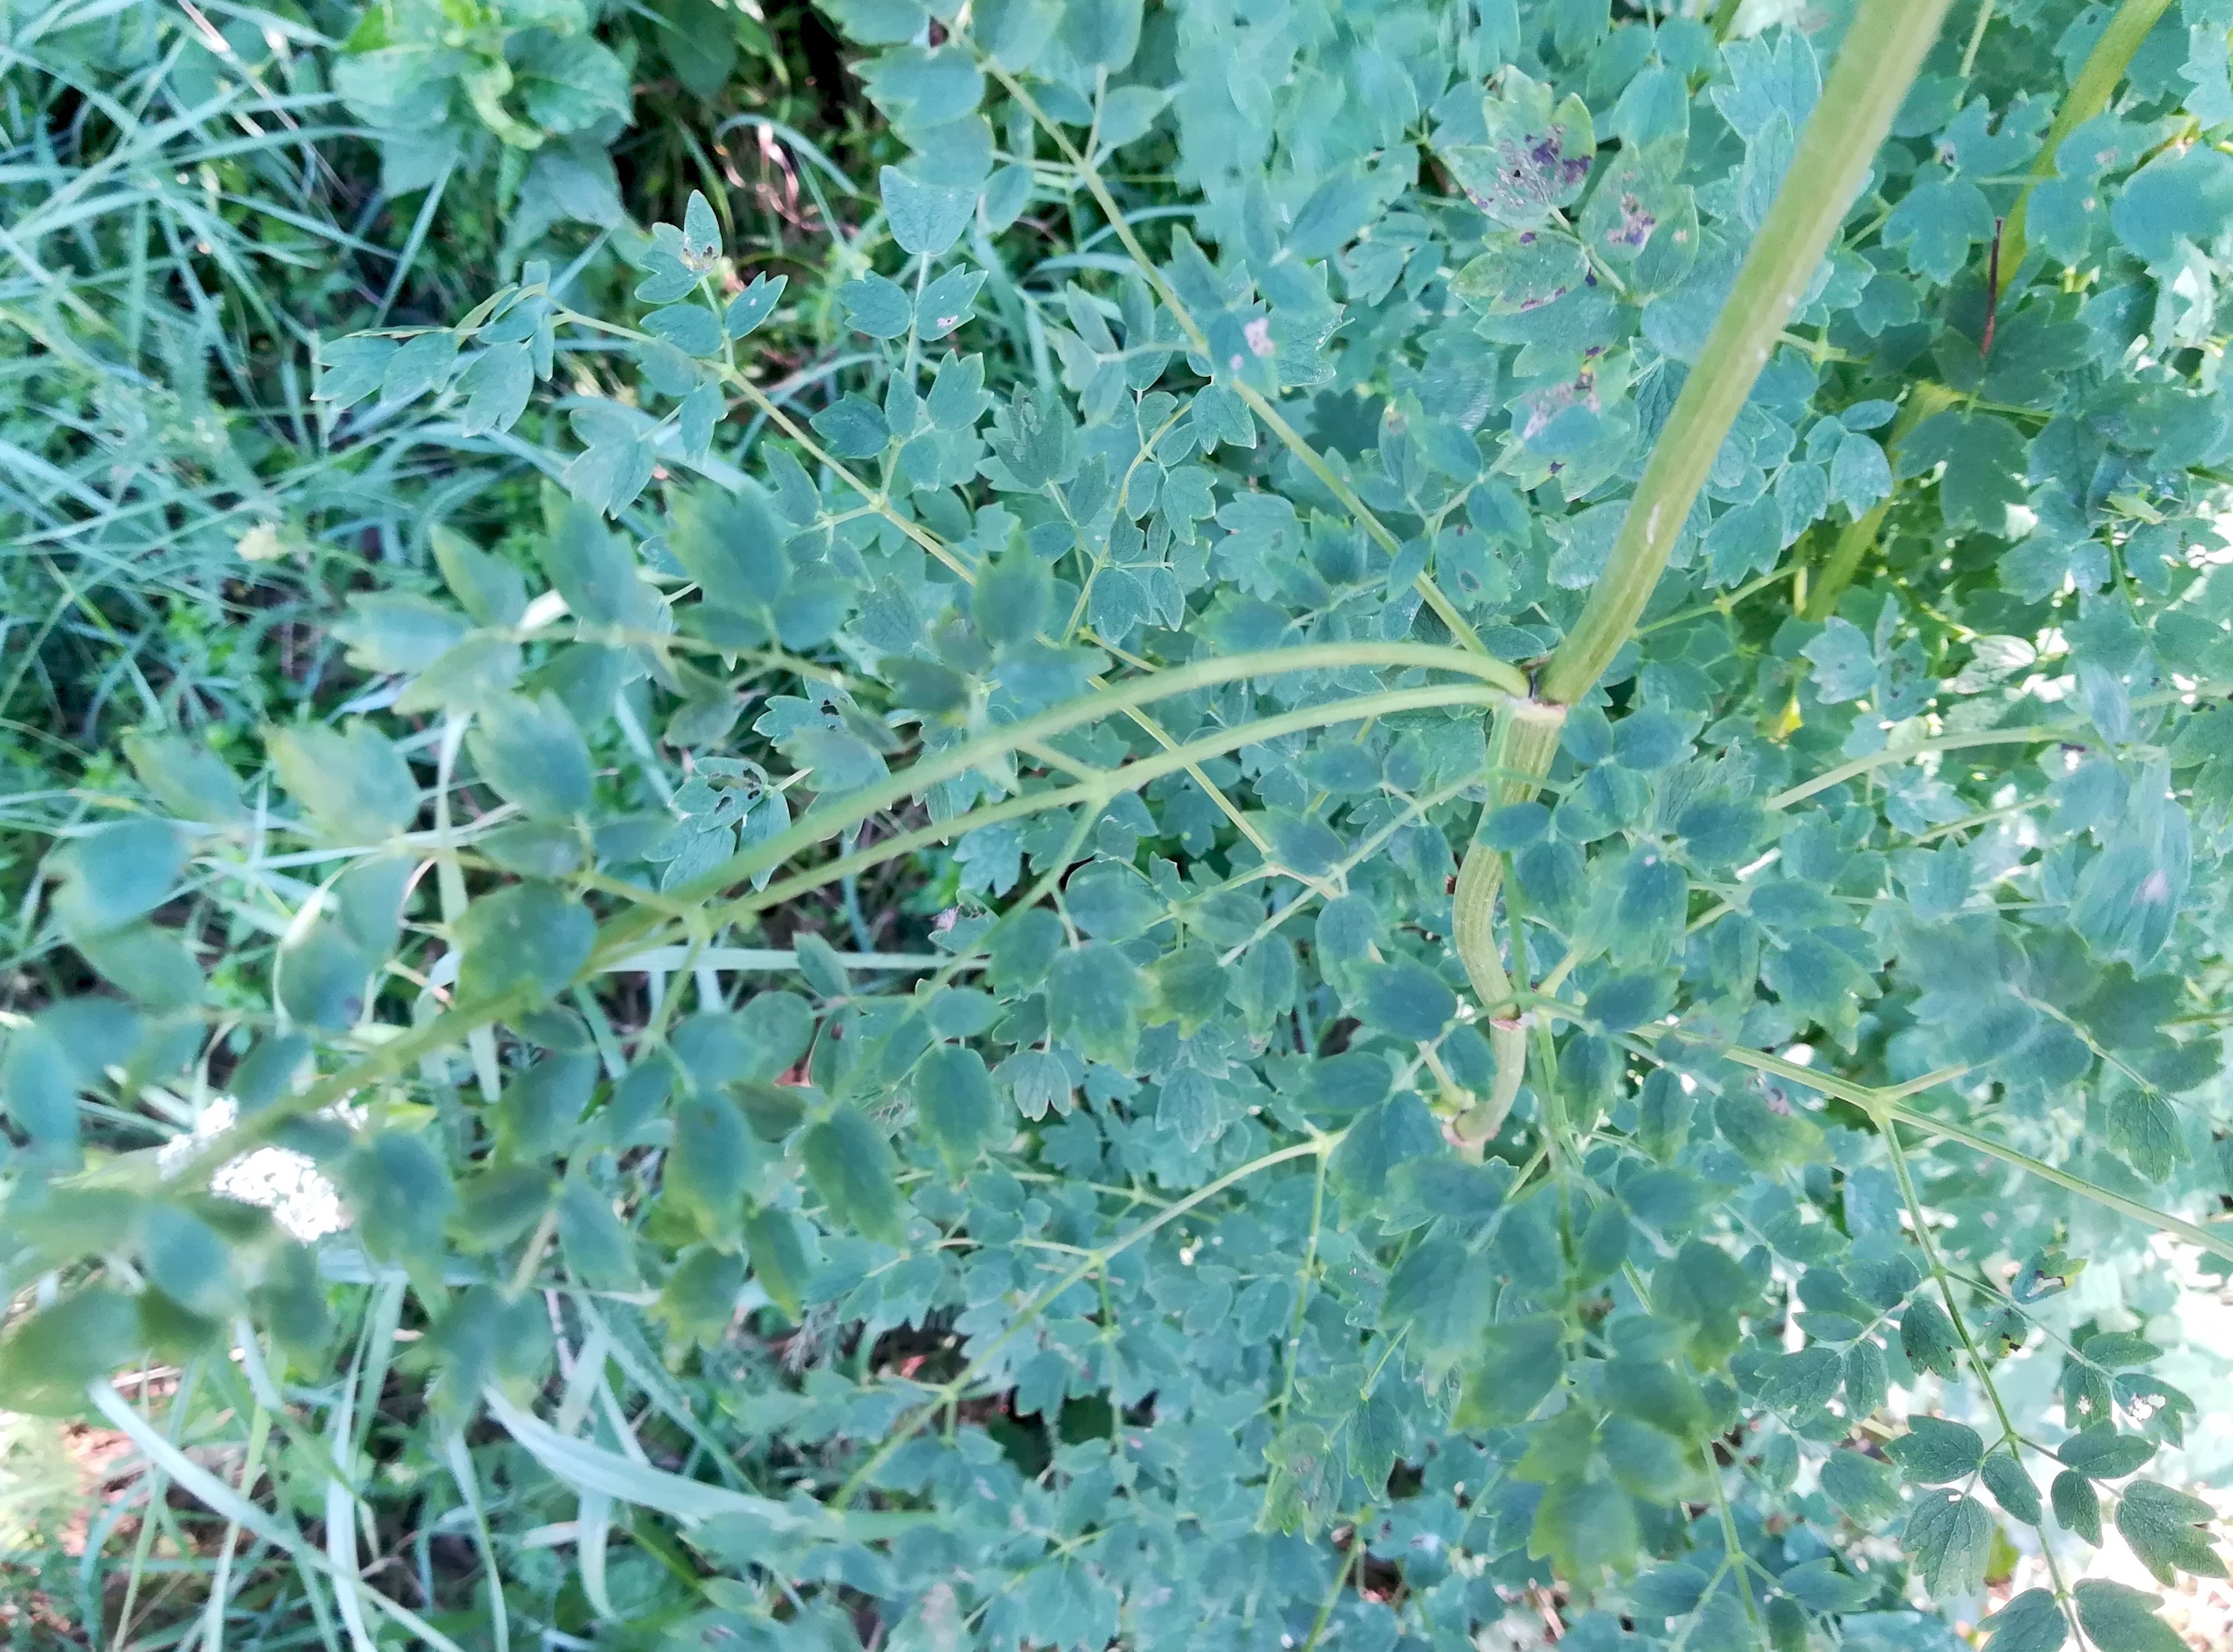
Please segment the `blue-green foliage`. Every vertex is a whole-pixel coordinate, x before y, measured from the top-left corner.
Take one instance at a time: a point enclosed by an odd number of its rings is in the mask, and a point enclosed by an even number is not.
[[[2222,1572],[2204,1505],[2148,1477],[2204,1405],[2156,1373],[2178,1287],[2139,1210],[2211,1214],[2224,1180],[2223,855],[2233,804],[2233,583],[2218,523],[2233,435],[2216,311],[2233,202],[2223,3],[2192,0],[2148,35],[2106,109],[2041,153],[2105,9],[2038,0],[1956,13],[1717,460],[1639,630],[1566,726],[1540,801],[1491,804],[1486,693],[1435,592],[1495,661],[1539,660],[1603,574],[1630,495],[1820,95],[1839,24],[1718,41],[1706,22],[1582,3],[1339,4],[832,4],[873,104],[902,143],[833,294],[855,362],[811,412],[771,401],[752,336],[785,297],[739,269],[705,200],[635,244],[636,305],[590,331],[544,261],[451,330],[328,340],[318,395],[336,441],[421,415],[499,434],[555,396],[544,516],[495,555],[428,510],[423,573],[349,604],[352,715],[270,731],[260,778],[152,732],[129,752],[141,784],[55,849],[46,930],[106,984],[39,1011],[8,1037],[10,1287],[62,1290],[0,1343],[0,1398],[57,1411],[144,1348],[177,1361],[257,1326],[271,1358],[323,1381],[335,1280],[407,1294],[438,1430],[504,1429],[513,1495],[596,1546],[577,1587],[521,1560],[508,1610],[633,1645],[962,1646],[1459,1648],[1541,1584],[1575,1646],[1949,1648],[2017,1544],[2119,1535],[2163,1583]],[[402,187],[522,114],[559,139],[616,114],[602,49],[543,9],[499,96],[491,63],[392,19],[336,79]],[[309,1154],[355,1212],[316,1256],[202,1183],[251,1138]],[[2103,1582],[2008,1601],[1991,1646],[2168,1645],[2148,1596]],[[1475,831],[1508,865],[1496,932],[1530,1006],[1482,1006],[1452,950],[1450,880]],[[244,1131],[166,1180],[133,1107],[147,1087],[238,1100]],[[1484,1154],[1454,1146],[1453,1123],[1498,1081],[1484,1014],[1527,1011],[1528,1081]],[[906,874],[898,924],[864,922],[863,882]],[[1816,604],[1840,536],[1859,532],[1859,577]],[[2012,268],[1991,251],[2022,199],[2031,255]],[[1933,1122],[2052,1166],[2051,1177],[1933,1133]],[[221,955],[261,932],[277,954],[244,973]],[[1310,669],[1234,657],[1309,646]],[[664,1443],[640,1453],[615,1390]],[[1051,257],[1018,221],[1070,225]]]

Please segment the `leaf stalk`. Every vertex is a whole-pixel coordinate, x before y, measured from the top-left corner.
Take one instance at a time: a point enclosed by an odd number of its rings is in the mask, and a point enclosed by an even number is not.
[[[2060,176],[2055,156],[2064,140],[2079,127],[2105,109],[2142,42],[2170,8],[2171,0],[2124,0],[2096,40],[2051,123],[2032,170],[2034,179],[2023,190],[2003,225],[1999,253],[2011,289],[2017,282],[2028,249],[2026,234],[2028,200],[2038,183]]]

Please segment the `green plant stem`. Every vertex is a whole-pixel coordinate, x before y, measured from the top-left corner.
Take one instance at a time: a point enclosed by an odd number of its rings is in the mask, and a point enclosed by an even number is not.
[[[763,417],[766,418],[814,460],[840,479],[875,511],[967,584],[973,583],[976,571],[959,558],[936,535],[893,508],[884,490],[868,482],[824,447],[741,369],[724,362],[707,363],[720,379],[737,389]],[[560,310],[555,321],[637,342],[648,342],[648,336],[637,329],[623,326],[569,310]]]
[[[693,928],[706,933],[766,904],[984,825],[1097,798],[1101,800],[1241,746],[1289,732],[1411,709],[1468,703],[1487,708],[1513,693],[1515,671],[1494,660],[1430,644],[1357,643],[1314,645],[1196,662],[1123,684],[1012,724],[927,759],[882,783],[810,811],[787,830],[669,894],[689,906],[713,902],[731,887],[896,803],[1023,745],[1047,738],[1130,706],[1245,677],[1364,664],[1408,665],[1455,671],[1480,682],[1391,690],[1297,708],[1146,756],[1087,783],[1025,794],[841,857],[762,892],[700,912]],[[361,1059],[210,1139],[178,1172],[179,1179],[199,1179],[268,1137],[286,1119],[322,1111],[481,1028],[518,1015],[541,1000],[542,989],[524,985],[478,1001],[459,1003],[424,1024],[401,1031]],[[645,948],[664,916],[641,907],[606,921],[587,960],[565,985],[579,984]]]
[[[1768,799],[1764,807],[1776,813],[1878,768],[1935,753],[2001,744],[2023,744],[2067,741],[2091,743],[2086,732],[2074,728],[2032,725],[2002,729],[1973,731],[1928,739],[1908,748],[1891,748],[1848,761]]]
[[[1778,193],[1650,458],[1602,576],[1578,619],[1542,672],[1538,697],[1559,705],[1572,704],[1593,685],[1630,634],[1646,604],[1724,440],[1819,266],[1949,8],[1951,0],[1875,0],[1858,11]]]
[[[1234,380],[1231,386],[1254,414],[1335,497],[1383,550],[1392,556],[1400,553],[1401,543],[1354,491],[1351,484],[1289,424],[1269,399],[1244,382]],[[1460,642],[1471,650],[1487,654],[1486,645],[1432,578],[1423,571],[1414,578],[1413,588]]]
[[[1311,1224],[1301,1265],[1297,1274],[1297,1301],[1281,1355],[1281,1382],[1274,1408],[1279,1425],[1284,1427],[1292,1397],[1319,1244],[1321,1241],[1325,1216],[1327,1158],[1321,1154],[1315,1165]]]
[[[1469,1143],[1483,1142],[1494,1134],[1507,1114],[1526,1074],[1527,1014],[1496,1013],[1492,1007],[1507,1003],[1514,995],[1494,938],[1494,919],[1503,865],[1503,857],[1478,842],[1470,847],[1460,869],[1453,895],[1453,944],[1483,1008],[1492,1009],[1488,1035],[1496,1065],[1492,1094],[1462,1120],[1461,1139]],[[1530,701],[1514,701],[1497,719],[1492,751],[1494,766],[1511,776],[1492,791],[1492,806],[1527,800],[1537,791],[1534,777],[1547,774],[1563,725],[1564,709]]]
[[[1713,1047],[1719,1055],[1736,1064],[1798,1083],[1857,1106],[1872,1115],[1888,1135],[1894,1123],[1963,1145],[2165,1234],[2233,1261],[2233,1242],[2191,1222],[2129,1198],[1982,1134],[1964,1125],[1917,1111],[1904,1098],[1959,1079],[1968,1069],[1947,1068],[1898,1086],[1872,1087],[1750,1048],[1723,1044],[1678,1031],[1677,1036]]]
[[[1385,821],[1357,843],[1326,873],[1327,880],[1337,884],[1382,851],[1396,833],[1432,809],[1455,800],[1472,783],[1461,780],[1410,801],[1403,812]],[[1276,931],[1290,919],[1299,915],[1306,904],[1307,895],[1300,895],[1262,920],[1247,938],[1225,948],[1220,962],[1228,968],[1253,946]],[[1228,881],[1226,887],[1238,887],[1241,882],[1264,874],[1264,871],[1253,870]]]
[[[1886,1128],[1885,1136],[1897,1179],[1917,1237],[1942,1302],[1954,1326],[1969,1364],[1992,1407],[2012,1458],[2018,1458],[2025,1441],[2017,1429],[1955,1296],[1952,1279],[1939,1254],[1904,1152],[1894,1130]],[[2058,1601],[2074,1633],[2078,1628],[2060,1570],[2042,1525],[2034,1520]]]
[[[1002,727],[955,748],[931,754],[890,779],[845,796],[833,807],[817,806],[781,834],[669,892],[680,900],[703,900],[847,826],[1027,743],[1038,742],[1130,708],[1197,689],[1255,676],[1364,664],[1420,664],[1440,669],[1460,670],[1481,681],[1481,691],[1449,686],[1389,693],[1445,695],[1449,704],[1487,693],[1486,704],[1514,695],[1516,674],[1501,663],[1433,645],[1359,643],[1324,644],[1202,659],[1108,687],[1106,690]],[[1325,715],[1344,706],[1368,707],[1384,696],[1364,695],[1309,709]],[[1407,661],[1389,653],[1390,650],[1417,651]],[[1167,751],[1138,761],[1157,762],[1172,755]],[[1319,726],[1351,718],[1324,715]],[[1377,715],[1361,708],[1353,717]]]
[[[975,571],[954,554],[938,537],[889,506],[887,494],[880,488],[871,486],[819,445],[807,430],[791,417],[742,371],[718,369],[760,412],[819,463],[831,470],[908,538],[966,582],[973,584]]]
[[[1943,18],[1951,0],[1877,0],[1857,15],[1782,184],[1649,460],[1602,575],[1577,621],[1538,675],[1532,700],[1505,708],[1491,747],[1506,767],[1540,776],[1548,773],[1566,708],[1591,689],[1637,626],[1709,468],[1829,245]],[[1477,842],[1468,850],[1454,898],[1454,942],[1476,991],[1493,1002],[1509,993],[1488,919],[1501,876],[1497,856]],[[1505,787],[1507,803],[1533,795],[1533,786],[1522,780]],[[1524,1039],[1513,1042],[1516,1068],[1524,1063]]]
[[[1804,619],[1818,622],[1828,619],[1878,539],[1885,518],[1898,496],[1899,483],[1895,479],[1893,492],[1841,530],[1816,582],[1810,587],[1800,615]],[[1884,444],[1888,461],[1896,468],[1902,443],[1917,425],[1960,400],[1955,392],[1933,382],[1913,386]]]
[[[1764,1629],[1746,1568],[1746,1556],[1711,1441],[1700,1448],[1712,1489],[1728,1561],[1737,1581],[1741,1603],[1757,1646],[1764,1638]]]
[[[2197,1224],[2134,1200],[1955,1122],[1918,1112],[1901,1102],[1886,1102],[1879,1109],[1885,1120],[1910,1126],[1924,1133],[1956,1142],[2153,1229],[2228,1260],[2233,1260],[2233,1242]]]
[[[882,517],[968,585],[975,584],[976,571],[939,537],[898,511],[883,486],[874,487],[827,451],[729,360],[713,364],[719,375],[742,390],[746,399],[813,458],[850,487],[863,500],[865,510]],[[1191,764],[1185,772],[1268,863],[1277,861],[1271,845],[1258,827],[1206,771]],[[1136,706],[1127,706],[1123,714],[1167,749],[1177,744],[1160,725]],[[1487,658],[1487,650],[1454,610],[1444,614],[1446,623],[1472,651]],[[1286,433],[1312,464],[1320,468],[1329,486],[1340,490],[1347,486],[1291,429]],[[612,334],[642,339],[642,333],[567,311],[564,318]],[[1075,630],[1094,578],[1100,572],[1099,565],[1086,577],[1064,638]],[[1118,497],[1130,486],[1134,472],[1153,447],[1152,439],[1128,469]],[[1068,506],[1058,491],[1049,486],[1045,494],[1068,516]],[[1179,418],[1175,412],[1155,434],[1158,440]],[[908,374],[915,372],[914,334],[911,330]],[[672,645],[656,636],[648,645],[662,648]],[[1098,676],[1089,679],[1097,689],[1107,686]],[[1370,517],[1361,501],[1353,501],[1356,509]],[[1396,547],[1391,537],[1387,539],[1391,552]],[[1312,880],[1289,871],[1306,884]]]
[[[1759,576],[1733,591],[1640,624],[1632,635],[1641,637],[1674,627],[1715,612],[1728,618],[1738,604],[1770,585],[1794,578],[1799,571],[1797,565],[1787,565]]]
[[[1299,708],[1140,758],[1117,770],[1088,771],[1088,777],[1073,786],[1021,795],[884,839],[771,885],[765,890],[706,909],[703,922],[713,930],[824,885],[837,877],[857,874],[899,856],[945,843],[979,827],[1077,803],[1099,804],[1209,757],[1223,754],[1241,747],[1306,729],[1370,715],[1468,704],[1487,707],[1494,703],[1494,691],[1465,686],[1392,690],[1331,704]],[[739,883],[761,870],[756,866],[725,881]]]
[[[1886,1138],[1897,1179],[1918,1244],[1938,1291],[1971,1364],[1983,1385],[2008,1442],[2014,1445],[2021,1439],[1973,1340],[1952,1287],[1952,1283],[1931,1235],[1928,1219],[1916,1188],[1906,1156],[1895,1134],[1888,1133]]]
[[[1717,1054],[1736,1064],[1815,1089],[1876,1114],[1887,1102],[1956,1081],[1969,1072],[1968,1068],[1943,1068],[1903,1085],[1872,1087],[1827,1072],[1741,1046],[1726,1045],[1709,1037],[1677,1032],[1677,1035],[1714,1048]]]
[[[715,369],[742,390],[748,400],[819,463],[829,468],[861,497],[867,509],[889,521],[968,585],[975,584],[975,569],[936,535],[897,510],[884,486],[872,487],[823,447],[730,361]],[[1204,770],[1191,765],[1186,772],[1268,861],[1273,859],[1271,846],[1256,826]],[[1124,714],[1167,749],[1176,744],[1161,725],[1136,707],[1127,707]],[[915,369],[915,330],[910,328],[907,373],[911,380]],[[1047,493],[1067,515],[1067,506],[1051,487]],[[929,265],[926,262],[919,270],[918,298]],[[1152,441],[1132,462],[1135,470],[1153,446]],[[1175,413],[1156,434],[1158,439],[1178,418]],[[1087,595],[1084,587],[1077,600],[1082,613]],[[1129,489],[1134,471],[1128,469],[1123,486]],[[1097,689],[1106,686],[1097,676],[1090,680]],[[1477,638],[1468,637],[1480,653]]]
[[[2014,285],[2028,251],[2026,232],[2028,199],[2037,183],[2060,175],[2055,156],[2063,141],[2080,125],[2104,111],[2139,47],[2169,9],[2171,0],[2124,0],[2097,39],[2051,123],[2032,170],[2034,181],[2027,185],[2002,225],[2000,240],[2001,265],[2007,284]]]
[[[1351,1546],[1339,1556],[1328,1590],[1322,1600],[1307,1636],[1299,1652],[1317,1652],[1352,1569],[1359,1564],[1367,1545],[1363,1525],[1370,1512],[1361,1512],[1352,1524]]]
[[[1961,62],[1959,71],[1960,78],[1966,81],[1971,76],[1984,36],[1995,14],[1995,0],[1980,0],[1976,16]]]

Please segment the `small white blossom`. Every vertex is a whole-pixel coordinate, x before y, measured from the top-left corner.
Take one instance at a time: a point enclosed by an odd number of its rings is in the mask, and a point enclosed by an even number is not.
[[[309,1243],[348,1226],[349,1218],[334,1185],[307,1156],[287,1148],[263,1146],[228,1161],[211,1178],[211,1191],[218,1197],[270,1211],[278,1224],[299,1241]],[[202,1145],[231,1127],[238,1119],[238,1105],[230,1098],[219,1098],[200,1113],[191,1134],[179,1135],[160,1149],[157,1164],[166,1176],[175,1174]]]

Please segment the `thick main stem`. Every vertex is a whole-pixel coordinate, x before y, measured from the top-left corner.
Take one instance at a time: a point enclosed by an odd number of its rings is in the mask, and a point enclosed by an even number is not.
[[[1516,1096],[1525,1071],[1527,1023],[1499,956],[1492,927],[1503,860],[1484,846],[1475,845],[1462,865],[1453,897],[1453,941],[1481,1003],[1488,1013],[1495,1071],[1490,1094],[1458,1120],[1458,1136],[1468,1144],[1484,1142],[1500,1128]],[[1533,779],[1547,773],[1563,727],[1564,708],[1529,700],[1514,702],[1497,716],[1497,737],[1491,746],[1496,766],[1507,777],[1492,787],[1489,807],[1529,800],[1537,788]],[[1523,967],[1515,937],[1515,967]]]
[[[1587,693],[1633,631],[1720,448],[1826,251],[1947,12],[1951,0],[1875,0],[1859,10],[1800,142],[1798,151],[1644,472],[1605,569],[1575,624],[1540,670],[1532,699],[1501,710],[1492,746],[1507,774],[1547,774],[1566,708]],[[1492,1005],[1512,996],[1488,922],[1501,869],[1494,852],[1475,843],[1460,870],[1453,937],[1477,991]],[[1532,796],[1536,787],[1520,777],[1499,788],[1507,802]],[[1497,1087],[1517,1087],[1522,1043],[1514,1042],[1510,1078],[1501,1064]]]
[[[1570,705],[1592,687],[1633,630],[1724,440],[1836,233],[1946,12],[1950,0],[1876,0],[1859,10],[1787,173],[1649,460],[1605,569],[1579,619],[1545,667],[1539,697]]]

